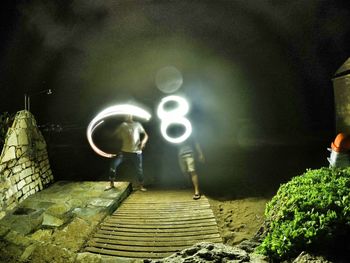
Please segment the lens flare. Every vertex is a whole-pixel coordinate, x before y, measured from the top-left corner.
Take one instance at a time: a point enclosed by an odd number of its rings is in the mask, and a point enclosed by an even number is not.
[[[185,116],[189,110],[189,105],[187,101],[183,98],[175,95],[171,95],[163,98],[158,106],[157,110],[157,114],[161,122],[161,133],[164,138],[168,141],[172,143],[182,143],[191,135],[192,131],[192,126],[189,120]],[[174,125],[175,124],[184,126],[185,130],[181,136],[177,137],[170,137],[167,131],[170,125]],[[177,107],[167,110],[165,109],[165,105],[174,101],[177,105]]]
[[[112,116],[123,115],[130,115],[138,117],[147,121],[151,119],[151,114],[145,110],[137,106],[128,104],[121,104],[119,105],[112,106],[105,109],[95,116],[92,121],[88,125],[86,134],[88,141],[92,149],[98,154],[103,157],[112,158],[116,154],[107,153],[98,148],[94,143],[92,137],[94,131],[97,127],[103,123],[105,119]]]
[[[178,90],[182,86],[183,82],[183,78],[181,73],[178,69],[173,66],[168,66],[159,70],[156,75],[155,81],[158,88],[160,90],[165,93],[172,93]]]

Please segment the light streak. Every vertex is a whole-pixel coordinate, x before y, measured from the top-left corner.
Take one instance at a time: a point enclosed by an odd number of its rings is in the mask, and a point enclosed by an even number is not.
[[[168,141],[176,144],[184,142],[191,134],[192,132],[192,126],[189,120],[185,118],[181,117],[183,118],[173,118],[167,119],[162,121],[161,126],[161,132],[164,138]],[[171,125],[175,125],[173,124],[179,124],[184,126],[185,127],[185,131],[181,136],[177,137],[173,137],[169,136],[167,132],[167,128]]]
[[[163,98],[159,104],[157,110],[157,114],[161,122],[161,133],[164,138],[168,141],[172,143],[182,143],[191,135],[192,131],[192,126],[189,120],[185,116],[189,111],[189,105],[186,99],[182,97],[174,95],[172,95]],[[168,135],[167,130],[169,126],[175,124],[179,124],[184,126],[185,130],[181,136],[177,137],[172,137]],[[177,103],[177,107],[169,110],[164,109],[165,103],[173,102]]]
[[[103,123],[105,119],[112,116],[123,115],[130,115],[138,117],[147,121],[151,118],[151,114],[145,110],[137,106],[128,104],[120,104],[118,105],[112,106],[105,109],[95,116],[89,124],[87,128],[87,132],[86,133],[88,141],[92,149],[99,155],[104,157],[111,158],[115,156],[115,154],[107,153],[98,148],[93,141],[92,137],[93,133],[97,127]]]
[[[170,117],[176,117],[183,116],[187,114],[189,110],[189,105],[187,101],[182,97],[174,95],[172,95],[163,98],[158,106],[157,110],[157,114],[160,119],[164,119]],[[167,103],[172,102],[172,101],[177,103],[177,107],[173,109],[169,110],[165,110],[163,106]]]

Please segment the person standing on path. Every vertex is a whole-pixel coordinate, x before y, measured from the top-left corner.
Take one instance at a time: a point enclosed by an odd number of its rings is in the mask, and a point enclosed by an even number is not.
[[[180,144],[179,143],[178,154],[178,158],[180,166],[180,167],[183,173],[189,175],[190,178],[192,182],[194,188],[194,192],[193,199],[197,200],[201,198],[201,196],[198,177],[195,166],[195,155],[198,159],[198,160],[204,163],[205,159],[204,155],[198,142],[194,141],[195,140],[191,137],[190,136],[187,140]]]
[[[134,121],[132,115],[127,115],[125,121],[118,127],[116,131],[118,138],[120,138],[122,142],[121,152],[113,156],[116,156],[112,161],[110,166],[109,175],[110,183],[105,190],[108,190],[114,188],[114,182],[116,178],[117,169],[125,160],[131,163],[136,171],[138,181],[140,185],[140,191],[148,191],[144,186],[143,163],[142,156],[142,152],[148,140],[148,135],[141,124],[140,122]]]

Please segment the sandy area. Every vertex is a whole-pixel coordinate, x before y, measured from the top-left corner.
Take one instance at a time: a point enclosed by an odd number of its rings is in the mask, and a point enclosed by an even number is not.
[[[209,198],[208,198],[211,206],[216,217],[220,233],[223,239],[223,243],[229,245],[236,245],[242,241],[253,237],[257,232],[261,226],[264,220],[264,212],[266,203],[271,199],[261,198],[246,198],[234,200],[221,201]]]

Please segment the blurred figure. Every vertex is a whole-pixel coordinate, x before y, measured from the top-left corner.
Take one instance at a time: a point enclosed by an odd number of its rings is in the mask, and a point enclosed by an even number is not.
[[[350,136],[344,133],[339,133],[331,144],[331,148],[327,149],[331,152],[330,157],[327,158],[327,159],[329,163],[329,167],[349,167],[350,165]]]
[[[145,131],[141,123],[134,121],[132,115],[127,115],[125,121],[118,127],[116,131],[118,138],[120,138],[122,142],[121,152],[117,154],[115,158],[112,160],[109,173],[110,185],[106,187],[106,191],[107,190],[114,188],[114,182],[116,178],[117,169],[124,161],[128,161],[132,164],[135,169],[137,173],[137,178],[139,182],[141,191],[148,191],[144,186],[143,165],[142,156],[142,152],[148,140],[148,135]]]
[[[201,198],[201,196],[198,177],[195,166],[195,157],[198,157],[198,161],[205,162],[205,158],[198,142],[195,141],[191,136],[184,142],[180,144],[179,145],[178,152],[178,156],[180,167],[182,171],[184,174],[189,176],[192,182],[194,188],[194,192],[193,199],[197,200]]]

